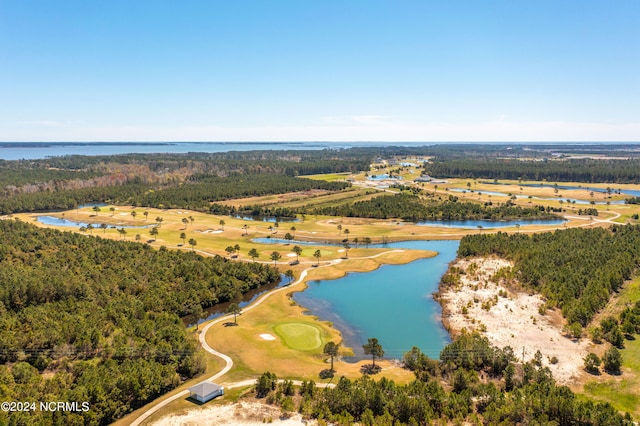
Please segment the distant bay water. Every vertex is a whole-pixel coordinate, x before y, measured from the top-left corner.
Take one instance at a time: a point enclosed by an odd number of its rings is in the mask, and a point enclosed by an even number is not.
[[[135,153],[142,154],[163,153],[180,154],[200,152],[209,153],[236,151],[269,150],[316,150],[330,148],[334,149],[356,147],[393,145],[392,143],[358,142],[340,143],[334,142],[234,142],[115,142],[0,142],[0,159],[9,160],[32,159],[43,159],[49,157],[72,155],[94,156],[130,154]]]

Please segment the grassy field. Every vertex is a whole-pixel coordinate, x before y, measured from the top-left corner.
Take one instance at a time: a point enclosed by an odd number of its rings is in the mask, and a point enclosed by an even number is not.
[[[636,339],[631,341],[625,341],[625,348],[622,352],[623,363],[622,374],[619,376],[611,376],[606,373],[602,373],[600,377],[585,383],[582,392],[587,396],[595,400],[608,402],[617,409],[622,412],[628,412],[636,419],[640,419],[640,340]]]
[[[332,181],[343,181],[353,175],[347,171],[343,173],[331,173],[325,174],[305,175],[299,177],[317,180]]]
[[[640,339],[634,340],[625,340],[625,348],[621,351],[623,360],[621,376],[611,376],[604,372],[599,376],[584,375],[583,385],[576,390],[593,399],[611,403],[614,407],[622,412],[628,412],[636,419],[640,419]],[[617,316],[627,306],[640,300],[640,276],[628,281],[620,292],[612,298],[605,308],[592,321],[593,326],[599,324],[602,319],[608,316]],[[600,345],[597,349],[600,356],[604,350],[604,345]]]

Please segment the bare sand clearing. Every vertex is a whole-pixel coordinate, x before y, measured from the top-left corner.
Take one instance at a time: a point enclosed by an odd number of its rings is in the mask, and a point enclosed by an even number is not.
[[[220,406],[212,406],[205,408],[197,408],[178,414],[167,416],[153,423],[152,426],[182,426],[215,425],[251,426],[262,425],[266,423],[285,426],[300,426],[305,425],[310,426],[318,424],[314,421],[303,421],[299,414],[293,414],[289,419],[280,419],[281,414],[280,410],[276,407],[254,402],[241,402],[239,403]]]
[[[458,259],[453,265],[466,272],[460,275],[460,285],[443,289],[441,295],[444,313],[443,319],[448,328],[455,334],[463,329],[479,331],[498,347],[511,346],[517,357],[521,359],[524,351],[524,360],[530,360],[539,349],[543,356],[543,364],[551,369],[554,377],[560,383],[571,383],[579,376],[584,364],[583,359],[588,352],[589,343],[586,339],[579,342],[565,337],[561,331],[565,322],[558,312],[548,312],[542,315],[537,311],[543,303],[541,296],[508,290],[504,281],[493,282],[492,277],[502,268],[512,268],[512,264],[506,260],[495,258]],[[550,361],[553,356],[559,361],[554,365]]]

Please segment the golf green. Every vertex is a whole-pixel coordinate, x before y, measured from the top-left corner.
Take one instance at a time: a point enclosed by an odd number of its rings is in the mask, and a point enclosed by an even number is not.
[[[320,335],[320,330],[316,327],[310,324],[295,322],[278,324],[274,327],[274,331],[283,339],[286,345],[293,349],[302,350],[312,350],[321,346],[322,342]]]

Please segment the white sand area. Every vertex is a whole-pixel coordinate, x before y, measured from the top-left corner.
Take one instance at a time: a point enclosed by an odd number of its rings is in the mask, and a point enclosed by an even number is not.
[[[299,414],[292,414],[291,418],[280,420],[281,413],[279,409],[273,406],[252,402],[241,402],[239,403],[220,406],[216,405],[204,406],[199,408],[195,408],[179,414],[175,414],[167,416],[153,423],[153,426],[181,426],[212,425],[255,426],[267,423],[275,425],[288,426],[300,426],[304,425],[311,426],[318,424],[314,421],[310,422],[303,422]]]
[[[548,311],[542,316],[537,309],[544,303],[540,295],[509,291],[503,280],[496,284],[491,279],[500,268],[512,268],[511,262],[496,258],[460,259],[453,264],[466,272],[460,275],[460,285],[456,288],[448,288],[442,294],[445,319],[452,331],[479,329],[493,344],[499,347],[511,346],[517,358],[521,358],[524,350],[524,360],[532,359],[538,349],[543,354],[543,365],[548,366],[559,383],[569,383],[576,380],[583,368],[583,358],[587,355],[590,344],[587,339],[577,341],[563,336],[562,327],[566,322],[557,310]],[[559,361],[553,365],[550,361],[553,356]]]

